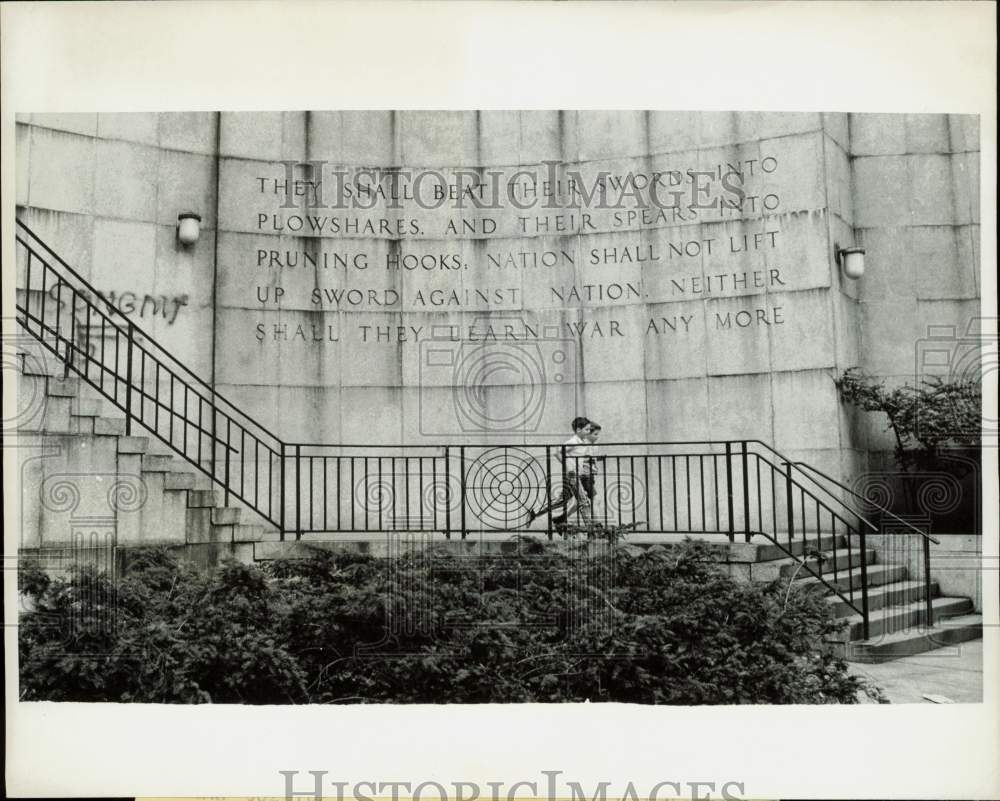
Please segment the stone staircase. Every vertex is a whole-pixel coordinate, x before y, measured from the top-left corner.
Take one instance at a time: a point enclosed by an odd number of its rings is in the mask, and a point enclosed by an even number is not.
[[[33,358],[30,352],[18,360],[18,415],[14,432],[4,432],[22,453],[22,551],[35,553],[44,563],[65,561],[68,552],[78,550],[73,532],[84,529],[89,521],[93,530],[114,530],[116,545],[213,546],[197,548],[211,562],[228,549],[218,548],[279,538],[276,529],[260,524],[257,514],[235,501],[225,506],[223,493],[210,478],[133,420],[132,436],[127,435],[124,413],[77,376],[63,377],[61,365],[51,357]],[[102,510],[81,508],[71,513],[36,498],[45,489],[45,480],[55,480],[66,475],[79,484],[118,478],[125,482],[125,499]]]
[[[864,553],[869,612],[869,639],[864,639],[863,617],[830,588],[835,587],[849,598],[852,586],[854,603],[860,609],[862,583],[861,550],[853,545],[849,548],[846,536],[837,535],[809,541],[808,546],[800,540],[786,547],[794,556],[787,556],[776,544],[734,545],[730,564],[742,565],[747,576],[758,582],[793,577],[796,584],[822,594],[835,617],[847,621],[847,626],[833,645],[837,651],[851,661],[870,663],[891,660],[982,637],[982,616],[976,612],[971,598],[942,596],[937,580],[930,580],[933,626],[927,627],[925,579],[911,577],[907,564],[880,563],[878,551],[870,548]],[[828,558],[822,560],[822,574],[826,584],[808,571],[820,572],[816,557],[802,558],[807,549],[822,551]]]

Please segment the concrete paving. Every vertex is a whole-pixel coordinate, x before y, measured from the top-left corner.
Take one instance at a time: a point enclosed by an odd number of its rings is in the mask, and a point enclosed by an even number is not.
[[[849,673],[869,679],[879,686],[890,703],[935,703],[925,695],[931,695],[940,703],[981,703],[983,695],[983,641],[981,639],[948,646],[916,655],[878,664],[865,664],[849,663]]]

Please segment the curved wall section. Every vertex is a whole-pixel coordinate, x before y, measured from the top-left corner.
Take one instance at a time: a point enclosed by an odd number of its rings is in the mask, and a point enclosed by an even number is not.
[[[816,114],[554,112],[309,112],[298,137],[279,114],[249,133],[240,116],[231,124],[261,142],[256,161],[223,149],[220,171],[219,381],[305,440],[331,441],[560,440],[576,413],[604,422],[608,439],[624,440],[776,437],[775,417],[799,419],[802,432],[785,438],[784,447],[837,448],[840,442],[836,405],[826,373],[839,362],[834,316],[840,301],[831,240],[850,241],[848,161],[831,132],[845,121]],[[792,408],[803,396],[829,425],[811,426]],[[233,115],[222,115],[222,142]]]
[[[760,438],[788,454],[849,477],[861,471],[860,449],[889,449],[876,422],[846,417],[830,379],[855,364],[898,381],[914,374],[914,348],[927,324],[964,327],[978,312],[978,121],[962,116],[723,112],[596,112],[313,111],[303,112],[18,115],[17,213],[89,280],[201,375],[288,441],[409,443],[562,441],[572,417],[582,413],[602,422],[608,441]],[[834,250],[854,243],[868,248],[866,276],[856,282],[842,277]],[[184,210],[203,216],[201,238],[188,248],[176,241],[176,218]]]

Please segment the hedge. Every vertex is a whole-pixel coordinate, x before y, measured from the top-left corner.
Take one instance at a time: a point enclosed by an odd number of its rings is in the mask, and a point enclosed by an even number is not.
[[[718,704],[854,703],[864,686],[823,643],[839,628],[822,599],[781,582],[765,585],[736,582],[717,568],[704,544],[690,540],[677,548],[619,548],[605,556],[588,556],[582,549],[527,546],[511,556],[461,557],[433,548],[389,560],[317,550],[312,558],[271,562],[259,567],[229,562],[212,571],[199,570],[157,549],[132,550],[116,582],[88,568],[54,581],[30,566],[21,571],[21,589],[31,610],[21,614],[19,633],[21,700],[280,704],[386,702],[406,703],[609,702],[688,705]]]

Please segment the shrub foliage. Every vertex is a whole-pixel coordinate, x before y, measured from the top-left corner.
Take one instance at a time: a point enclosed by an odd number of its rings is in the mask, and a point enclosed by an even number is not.
[[[981,384],[977,381],[946,381],[931,375],[915,386],[907,384],[889,390],[882,381],[851,367],[835,383],[842,399],[866,411],[885,413],[887,420],[886,431],[892,431],[896,443],[894,451],[897,462],[905,470],[920,470],[936,466],[941,449],[948,446],[980,447],[981,443],[982,413]]]
[[[690,542],[677,548],[617,549],[613,557],[590,556],[571,548],[523,547],[519,553],[500,557],[457,557],[430,549],[392,561],[317,551],[312,559],[273,562],[259,568],[230,562],[213,571],[199,571],[159,550],[130,551],[129,565],[115,581],[87,569],[50,582],[29,571],[21,585],[30,609],[20,617],[20,676],[22,700],[250,703],[263,704],[378,702],[438,703],[603,701],[664,704],[853,703],[862,684],[822,644],[838,627],[821,598],[780,585],[737,583],[717,569],[703,543]]]

